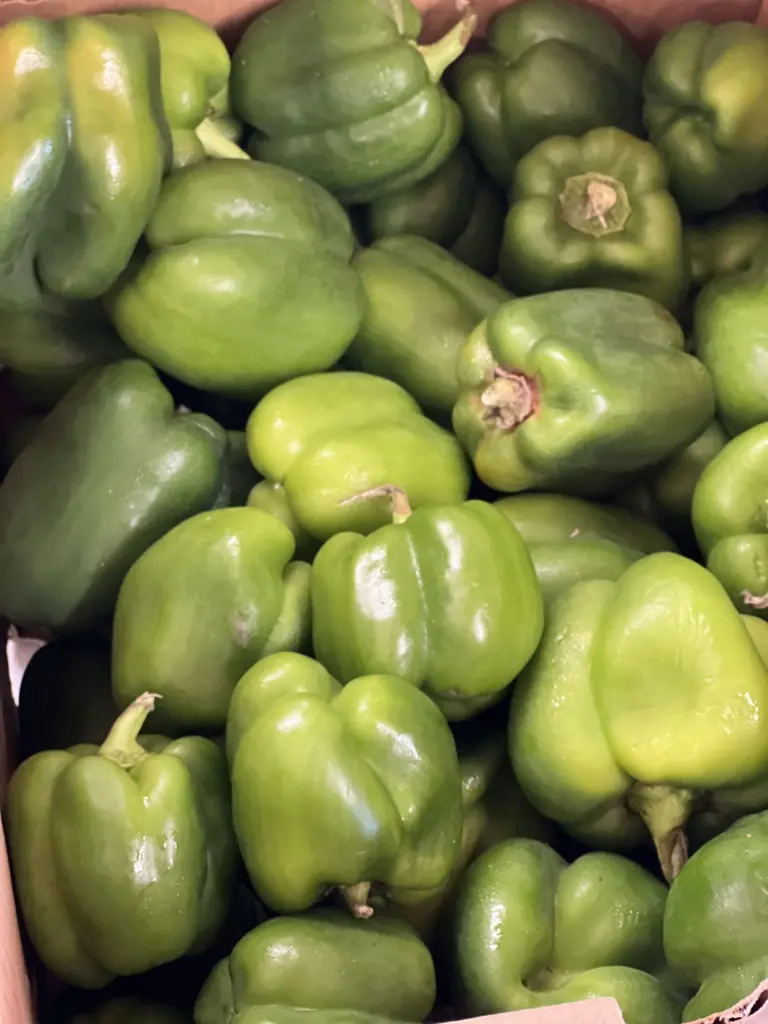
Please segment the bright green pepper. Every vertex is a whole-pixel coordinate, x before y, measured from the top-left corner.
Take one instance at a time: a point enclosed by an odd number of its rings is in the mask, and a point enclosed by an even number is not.
[[[617,491],[627,477],[668,457],[698,436],[715,415],[710,375],[696,359],[682,351],[684,341],[680,326],[664,309],[645,297],[603,289],[577,289],[518,299],[503,305],[473,332],[460,354],[458,373],[462,393],[453,413],[453,428],[473,460],[479,478],[490,487],[512,493],[530,489],[555,490],[590,496]]]
[[[181,520],[212,505],[221,486],[221,462],[226,446],[225,432],[207,416],[175,412],[170,394],[147,363],[127,359],[91,373],[71,389],[43,422],[12,466],[0,487],[0,613],[16,624],[80,630],[99,624],[111,611],[124,575],[143,551]]]
[[[0,30],[0,68],[4,77],[3,146],[0,161],[0,269],[5,279],[0,282],[0,301],[4,305],[23,306],[36,299],[40,284],[53,293],[75,299],[96,298],[108,289],[125,267],[156,202],[168,156],[168,136],[159,88],[159,52],[155,34],[144,20],[133,15],[72,16],[54,21],[31,18],[14,20]]]
[[[364,203],[409,187],[434,172],[456,147],[462,130],[458,108],[438,83],[444,71],[465,49],[477,21],[471,5],[465,5],[459,22],[442,40],[429,46],[416,46],[422,18],[410,0],[393,0],[382,5],[378,0],[288,0],[258,17],[247,30],[234,54],[231,83],[232,100],[236,113],[257,130],[249,149],[256,158],[289,167],[316,181],[347,203]]]
[[[269,480],[283,485],[291,512],[301,528],[320,541],[346,529],[367,534],[390,521],[390,507],[381,486],[394,485],[406,491],[414,508],[439,504],[457,504],[466,498],[470,480],[463,454],[455,438],[423,416],[416,402],[400,385],[372,375],[350,372],[336,372],[299,378],[276,388],[256,406],[245,429],[251,462]]]
[[[759,209],[745,211],[727,212],[710,218],[702,224],[686,225],[684,229],[684,243],[691,285],[701,287],[720,275],[746,270],[761,247],[768,243],[768,215]]]
[[[182,382],[234,397],[253,399],[285,379],[331,367],[340,357],[357,330],[364,308],[360,282],[348,264],[355,246],[349,221],[341,206],[318,185],[286,169],[250,161],[212,160],[176,171],[166,180],[145,232],[151,253],[133,266],[109,299],[109,312],[120,335],[130,348]]]
[[[476,861],[465,877],[456,914],[455,949],[459,980],[469,1011],[480,1015],[522,1010],[609,996],[618,1000],[625,1024],[678,1024],[680,1007],[652,973],[663,969],[662,926],[666,895],[665,886],[638,865],[613,853],[588,853],[569,865],[552,849],[536,840],[518,839],[499,844]]]
[[[686,286],[681,214],[668,191],[664,165],[652,146],[614,127],[596,128],[580,138],[562,135],[545,140],[528,153],[517,166],[501,252],[501,277],[515,291],[534,293],[572,287],[599,287],[620,289],[644,295],[675,311],[679,306]]]
[[[367,673],[389,672],[411,681],[434,699],[449,719],[461,720],[496,702],[535,651],[543,629],[543,602],[531,559],[519,533],[497,509],[483,501],[469,501],[461,505],[426,507],[410,512],[402,493],[394,492],[394,521],[366,537],[347,531],[327,540],[315,559],[312,592],[314,653],[342,682]]]
[[[247,1010],[258,1007],[270,1021],[269,1007],[295,1007],[310,1011],[350,1011],[374,1015],[393,1021],[421,1021],[430,1013],[435,999],[435,972],[430,953],[406,924],[381,913],[364,923],[338,911],[323,909],[292,917],[281,917],[264,923],[240,940],[228,958],[218,963],[201,990],[195,1006],[195,1024],[229,1024]],[[312,1013],[311,1021],[320,1019]]]
[[[22,763],[10,780],[7,807],[8,839],[22,914],[35,949],[46,966],[61,980],[82,988],[102,988],[115,976],[133,975],[206,947],[214,940],[227,914],[236,861],[236,848],[230,824],[230,796],[225,757],[217,745],[199,736],[172,741],[156,739],[151,754],[135,740],[154,703],[154,695],[144,693],[115,723],[102,746],[40,753]]]
[[[360,275],[366,297],[366,308],[361,325],[345,357],[345,365],[393,380],[405,388],[426,411],[447,420],[458,397],[456,366],[459,351],[474,328],[511,296],[505,289],[464,265],[436,244],[415,236],[403,235],[384,239],[356,254],[352,265]]]
[[[296,557],[303,560],[312,561],[320,545],[319,541],[309,535],[299,523],[290,505],[284,485],[275,481],[262,480],[254,486],[248,494],[246,503],[249,507],[258,508],[278,518],[293,534],[296,545]]]
[[[147,687],[163,698],[154,718],[158,725],[173,733],[194,730],[220,732],[225,723],[232,691],[245,670],[268,653],[302,647],[308,628],[310,565],[291,561],[295,544],[289,530],[274,517],[253,508],[227,508],[195,516],[178,525],[148,549],[127,574],[118,596],[113,629],[113,691],[119,706],[125,706]]]
[[[706,569],[672,552],[653,553],[630,567],[617,582],[593,581],[578,584],[564,593],[550,609],[542,643],[514,689],[509,722],[510,753],[515,773],[532,804],[578,837],[602,847],[629,847],[641,839],[641,819],[654,839],[665,878],[672,879],[686,860],[685,824],[692,813],[707,805],[746,809],[765,806],[765,777],[768,772],[768,736],[764,722],[768,709],[768,673],[746,627],[719,583]]]
[[[448,878],[458,855],[461,826],[461,785],[455,745],[447,723],[435,705],[411,683],[390,675],[367,675],[341,687],[318,662],[290,652],[262,660],[243,676],[233,694],[227,725],[227,747],[233,787],[233,817],[240,850],[257,894],[275,911],[289,913],[309,909],[331,887],[339,887],[355,917],[366,918],[374,914],[368,898],[380,883],[395,903],[414,903],[429,897]]]
[[[768,99],[768,32],[763,28],[737,20],[716,26],[702,21],[690,21],[667,33],[658,43],[645,69],[643,118],[651,140],[669,168],[672,191],[683,209],[693,211],[721,210],[743,194],[755,192],[768,183],[768,126],[764,114]]]
[[[506,204],[503,192],[481,170],[466,147],[460,145],[443,165],[431,175],[404,191],[380,198],[361,210],[365,238],[372,243],[389,236],[412,235],[423,237],[449,250],[454,257],[490,278],[497,270]]]
[[[604,17],[594,11],[563,0],[523,0],[500,12],[492,21],[487,36],[488,52],[464,56],[452,71],[452,90],[464,114],[466,138],[490,175],[505,188],[511,184],[517,161],[544,139],[563,134],[582,134],[595,127],[613,125],[637,134],[640,128],[641,65],[628,42]]]

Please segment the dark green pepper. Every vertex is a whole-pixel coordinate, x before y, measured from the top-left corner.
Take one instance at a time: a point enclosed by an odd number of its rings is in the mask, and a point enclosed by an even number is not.
[[[72,1016],[66,1018],[65,1024],[190,1024],[190,1018],[186,1013],[169,1005],[148,1001],[140,998],[121,997],[112,999],[93,1009],[76,1013]]]
[[[690,281],[694,287],[703,287],[713,278],[747,269],[758,251],[768,243],[768,214],[758,209],[716,215],[701,224],[684,226],[684,244]]]

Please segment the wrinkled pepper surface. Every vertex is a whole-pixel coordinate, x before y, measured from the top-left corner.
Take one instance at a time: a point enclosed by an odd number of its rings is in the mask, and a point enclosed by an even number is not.
[[[233,787],[233,817],[240,850],[257,894],[275,911],[289,913],[309,909],[330,888],[339,888],[354,916],[365,919],[375,913],[369,898],[381,887],[394,903],[413,903],[426,899],[448,879],[459,852],[462,814],[461,782],[455,744],[446,720],[434,704],[411,683],[391,675],[367,675],[340,686],[319,663],[297,654],[286,653],[262,660],[244,675],[235,689],[227,723],[227,747]]]
[[[768,214],[758,208],[715,215],[701,224],[686,225],[684,229],[684,246],[688,267],[689,279],[693,287],[702,287],[715,277],[748,269],[757,252],[768,243]]]
[[[617,582],[597,580],[575,585],[551,606],[541,646],[514,688],[509,724],[509,745],[514,771],[531,803],[579,838],[604,848],[632,846],[642,838],[642,822],[653,837],[665,877],[670,881],[687,859],[685,825],[698,809],[747,810],[765,806],[765,777],[768,772],[768,674],[748,631],[719,582],[705,568],[672,552],[653,553],[630,567]]]
[[[768,183],[768,124],[763,114],[768,100],[768,30],[739,20],[715,26],[702,21],[690,21],[667,33],[657,45],[645,69],[643,118],[651,140],[668,166],[673,194],[685,211],[711,211],[723,209],[743,194],[755,192]]]
[[[429,951],[405,923],[381,913],[365,923],[334,909],[321,909],[300,916],[276,918],[259,926],[239,941],[230,955],[216,966],[203,987],[195,1005],[194,1024],[229,1024],[247,1009],[260,1008],[268,1021],[272,1012],[284,1006],[318,1012],[311,1021],[324,1021],[323,1011],[355,1011],[395,1021],[421,1021],[430,1013],[435,999],[435,970]],[[327,1012],[328,1024],[337,1019]]]
[[[615,997],[627,1024],[677,1024],[680,1018],[677,1003],[652,973],[663,969],[662,928],[666,894],[665,886],[637,864],[612,853],[587,853],[569,866],[553,849],[536,840],[518,839],[499,844],[479,858],[465,875],[456,914],[455,945],[459,982],[470,1011],[481,1015],[523,1010],[599,997]]]
[[[45,965],[62,981],[86,989],[102,988],[115,976],[133,975],[207,947],[215,938],[228,912],[237,854],[230,822],[230,790],[224,753],[214,742],[197,736],[171,741],[155,736],[150,752],[135,739],[154,704],[153,694],[144,694],[117,719],[102,746],[40,753],[22,763],[10,780],[7,801],[8,838],[20,906],[32,943]]]
[[[402,493],[394,492],[392,522],[366,537],[352,531],[338,534],[323,545],[314,562],[312,594],[314,650],[319,660],[342,682],[367,673],[391,673],[409,680],[435,700],[449,719],[461,720],[496,702],[535,651],[543,629],[543,601],[531,558],[519,533],[499,510],[482,501],[410,510]]]
[[[249,149],[256,158],[289,167],[320,183],[346,203],[364,203],[410,186],[434,172],[457,146],[461,132],[461,113],[439,83],[444,70],[464,51],[477,22],[472,6],[466,3],[456,26],[441,40],[429,46],[417,46],[422,18],[411,0],[394,0],[383,5],[377,0],[290,0],[260,15],[248,28],[234,54],[230,89],[235,113],[256,129]]]
[[[212,505],[220,488],[226,434],[216,423],[204,415],[175,412],[171,396],[150,366],[138,360],[125,360],[92,372],[71,389],[45,419],[12,466],[0,487],[0,613],[16,624],[74,630],[94,626],[111,613],[123,577],[140,554],[178,522]]]
[[[451,72],[451,89],[462,109],[467,140],[491,176],[505,188],[512,183],[516,162],[541,141],[556,135],[580,135],[595,127],[612,125],[637,134],[641,128],[640,101],[643,69],[631,46],[611,24],[598,13],[563,0],[523,0],[497,14],[487,33],[488,52],[463,56]]]
[[[541,142],[520,161],[515,172],[510,208],[505,223],[500,265],[501,277],[514,292],[537,293],[572,287],[613,288],[641,294],[674,311],[679,307],[686,284],[681,214],[667,188],[667,177],[662,161],[651,145],[615,127],[596,128],[580,138],[562,135]]]
[[[709,374],[698,360],[682,351],[684,340],[680,326],[663,308],[645,297],[617,291],[585,288],[517,299],[505,304],[476,328],[460,353],[458,371],[461,395],[453,411],[453,428],[471,457],[480,480],[499,491],[552,490],[595,496],[616,490],[635,472],[661,461],[697,438],[714,416],[714,401]]]
[[[145,259],[138,258],[108,299],[110,317],[126,345],[183,383],[230,396],[253,399],[285,379],[331,367],[341,356],[358,327],[363,311],[363,294],[357,275],[348,267],[354,246],[351,226],[343,209],[321,186],[286,169],[252,161],[212,160],[176,171],[165,181],[145,234],[150,251]]]
[[[119,706],[125,706],[147,687],[163,698],[155,715],[155,724],[175,734],[191,730],[222,732],[233,689],[245,670],[269,652],[301,648],[308,633],[309,592],[311,569],[307,563],[291,561],[295,545],[290,531],[274,517],[254,508],[222,508],[187,519],[150,547],[129,571],[119,593],[113,627],[113,691]]]
[[[385,238],[356,254],[352,265],[361,277],[367,304],[361,325],[345,357],[345,363],[352,368],[394,380],[406,389],[426,411],[448,421],[458,395],[456,368],[458,353],[473,329],[512,296],[502,287],[469,268],[433,242],[411,235]]]
[[[461,503],[469,491],[469,472],[457,439],[423,416],[416,401],[398,384],[372,375],[354,372],[335,372],[298,378],[275,389],[258,404],[249,419],[246,430],[249,453],[255,468],[269,480],[283,485],[290,510],[301,528],[320,541],[346,529],[368,534],[391,520],[389,500],[376,489],[392,484],[406,491],[413,507]]]

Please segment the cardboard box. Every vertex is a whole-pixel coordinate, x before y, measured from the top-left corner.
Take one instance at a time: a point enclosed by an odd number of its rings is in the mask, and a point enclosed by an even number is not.
[[[768,0],[576,0],[607,13],[635,39],[639,51],[646,53],[663,31],[689,20],[699,19],[714,23],[730,20],[742,20],[768,25]],[[0,23],[27,16],[49,17],[150,5],[184,9],[214,24],[228,42],[233,42],[254,14],[280,0],[0,0]],[[6,847],[0,821],[0,1024],[35,1024],[34,995],[27,968],[17,921]],[[0,808],[14,760],[15,708],[13,692],[17,693],[23,670],[40,642],[32,638],[19,638],[0,623],[0,639],[8,635],[5,651],[0,652]],[[553,1007],[467,1019],[454,1024],[624,1024],[618,1005],[613,999],[600,999]],[[748,1020],[750,1024],[768,1024],[768,980],[738,1005],[695,1024],[734,1024]],[[425,15],[425,38],[435,38],[451,24],[455,16],[455,0],[413,0]],[[516,0],[472,0],[480,14],[478,31],[481,35],[494,13]],[[4,396],[0,395],[0,430],[3,426]]]

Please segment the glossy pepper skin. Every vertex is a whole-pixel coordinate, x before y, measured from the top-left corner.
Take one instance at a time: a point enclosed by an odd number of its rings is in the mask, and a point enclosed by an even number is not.
[[[236,846],[230,824],[230,792],[224,754],[216,744],[199,736],[171,741],[156,736],[148,750],[135,739],[153,705],[154,695],[144,693],[115,723],[103,745],[40,753],[22,763],[13,775],[8,788],[7,818],[10,849],[22,913],[33,944],[45,965],[61,980],[84,989],[103,988],[113,977],[138,974],[211,944],[227,914],[236,861]]]
[[[246,502],[248,506],[260,509],[278,518],[293,534],[296,545],[296,557],[301,560],[312,561],[320,545],[299,523],[291,507],[284,485],[274,481],[262,480],[249,491]]]
[[[702,224],[686,225],[684,229],[684,246],[687,260],[689,279],[692,286],[701,288],[714,278],[747,269],[758,251],[768,243],[768,214],[758,209],[722,213],[709,218]]]
[[[768,832],[768,812],[744,817],[696,852],[670,888],[664,922],[664,949],[670,965],[688,985],[698,990],[685,1008],[683,1021],[695,1020],[728,1009],[749,995],[764,979],[768,970],[768,947],[764,924],[766,909],[765,873],[768,868],[767,846]]]
[[[679,324],[660,306],[644,297],[618,291],[585,288],[517,299],[503,305],[475,329],[459,355],[458,374],[461,394],[453,412],[453,425],[481,480],[496,490],[511,493],[533,489],[593,496],[617,491],[624,479],[683,448],[702,432],[715,413],[710,376],[698,360],[682,351],[684,340]]]
[[[149,25],[135,15],[73,16],[52,21],[26,17],[9,23],[0,30],[0,67],[4,76],[3,151],[0,160],[0,271],[0,301],[4,305],[27,305],[37,297],[40,284],[53,293],[72,299],[96,298],[108,289],[125,267],[156,202],[169,153],[167,128],[161,107],[157,38]]]
[[[221,486],[221,463],[226,443],[225,431],[205,415],[175,412],[171,396],[150,366],[138,360],[125,360],[92,372],[70,390],[41,424],[0,485],[0,614],[19,625],[35,625],[61,630],[78,630],[96,626],[112,611],[121,582],[131,565],[152,543],[185,518],[211,506]]]
[[[768,479],[768,423],[751,428],[730,441],[704,471],[694,493],[692,508],[693,525],[699,545],[706,558],[708,568],[721,582],[736,605],[742,610],[768,619],[768,568],[766,561],[768,542],[764,512],[766,483]]]
[[[433,242],[411,235],[385,238],[355,255],[352,265],[360,276],[366,298],[365,314],[356,336],[346,353],[345,364],[350,367],[396,381],[429,413],[449,423],[451,411],[458,397],[456,366],[458,354],[471,331],[484,319],[512,297],[504,288],[471,269]]]
[[[255,408],[246,426],[247,443],[252,463],[266,479],[282,485],[296,523],[313,537],[322,541],[345,529],[367,534],[391,520],[388,496],[376,489],[390,484],[405,490],[413,507],[461,503],[469,491],[469,472],[457,439],[422,415],[417,403],[399,384],[368,374],[339,371],[296,379],[273,390]]]
[[[301,648],[308,630],[310,565],[291,561],[294,550],[293,536],[276,518],[253,508],[227,508],[197,515],[178,525],[146,551],[126,575],[117,601],[113,629],[112,688],[119,706],[126,706],[148,685],[163,699],[155,715],[156,725],[177,734],[194,729],[217,733],[223,730],[233,689],[244,671],[269,652]]]
[[[213,970],[200,993],[195,1006],[194,1024],[227,1024],[247,1010],[260,1008],[268,1020],[269,1008],[290,1007],[326,1012],[348,1010],[396,1021],[422,1021],[430,1012],[434,1003],[436,986],[434,966],[429,951],[405,923],[379,912],[370,921],[362,922],[338,910],[320,909],[297,916],[285,916],[263,923],[240,940],[229,957],[221,961]]]
[[[421,30],[421,16],[410,0],[381,4],[374,0],[290,0],[258,17],[246,31],[233,57],[231,91],[235,113],[257,130],[249,149],[255,158],[289,167],[318,182],[346,203],[364,203],[411,186],[437,169],[456,147],[462,130],[459,109],[439,84],[444,71],[463,51],[475,29],[476,15],[467,3],[456,26],[440,42],[420,48],[415,42]]]
[[[401,192],[381,197],[362,209],[362,220],[365,238],[371,243],[390,236],[413,235],[425,238],[446,249],[459,260],[485,276],[491,277],[497,270],[506,204],[504,193],[480,168],[467,148],[460,145],[433,174]]]
[[[512,182],[517,161],[543,140],[561,134],[582,134],[595,127],[612,125],[637,134],[641,126],[640,107],[642,68],[629,43],[600,14],[562,0],[523,0],[498,14],[489,27],[486,53],[466,55],[459,60],[451,74],[451,90],[462,110],[467,140],[490,175],[506,189]]]
[[[654,840],[665,877],[671,880],[686,861],[685,824],[692,813],[705,806],[746,810],[764,806],[764,780],[768,767],[768,740],[764,721],[768,706],[768,673],[747,629],[719,582],[703,567],[677,554],[661,551],[636,562],[615,582],[597,580],[575,585],[550,608],[542,644],[515,686],[509,720],[509,747],[514,771],[533,806],[588,843],[606,848],[631,846],[641,838],[643,821]]]
[[[575,583],[592,579],[617,580],[628,567],[646,554],[658,551],[674,551],[676,545],[655,526],[626,511],[596,504],[565,495],[521,494],[498,500],[495,505],[515,526],[525,543],[531,556],[544,600],[548,604]]]
[[[768,33],[764,28],[738,21],[715,26],[699,21],[690,21],[667,33],[659,42],[645,69],[643,118],[651,140],[668,167],[673,194],[685,211],[699,212],[721,210],[743,194],[756,192],[768,182],[768,129],[763,112],[768,101]]]
[[[627,1024],[678,1024],[679,1006],[652,972],[663,969],[662,926],[666,894],[664,885],[635,863],[612,853],[587,853],[569,866],[553,849],[536,840],[518,839],[498,844],[478,859],[465,875],[456,915],[455,948],[459,979],[470,1013],[489,1014],[529,1009],[605,996],[615,997]]]
[[[515,173],[510,206],[505,223],[500,268],[502,279],[515,292],[535,293],[573,287],[613,288],[643,295],[674,311],[680,306],[686,283],[681,216],[668,188],[664,165],[652,146],[617,128],[602,126],[582,136],[559,135],[541,142],[520,161]]]
[[[285,652],[262,660],[246,673],[235,688],[228,717],[226,742],[233,788],[233,819],[241,853],[257,894],[274,910],[286,914],[309,909],[331,887],[339,887],[355,917],[369,918],[374,912],[369,900],[372,887],[383,886],[394,903],[414,903],[429,897],[448,878],[458,855],[461,826],[461,783],[454,741],[445,719],[435,705],[411,683],[391,675],[365,675],[341,687],[316,660]]]
[[[236,398],[254,399],[285,379],[328,368],[340,358],[358,327],[363,311],[362,288],[349,263],[354,246],[350,224],[341,206],[322,187],[286,169],[262,163],[228,160],[213,160],[180,169],[166,179],[147,227],[148,256],[138,259],[107,300],[113,324],[128,347],[183,383]]]
[[[339,680],[346,681],[362,674],[385,672],[406,678],[434,699],[450,720],[461,720],[496,702],[533,654],[543,629],[543,602],[529,553],[516,529],[496,508],[482,501],[410,510],[396,493],[393,521],[366,537],[348,531],[337,535],[323,545],[315,560],[312,591],[314,649],[317,657]]]

